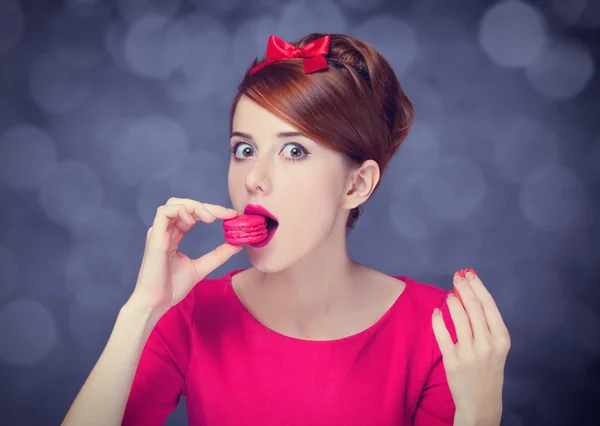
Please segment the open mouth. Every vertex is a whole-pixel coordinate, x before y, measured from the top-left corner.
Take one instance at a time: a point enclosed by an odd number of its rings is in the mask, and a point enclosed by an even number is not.
[[[270,235],[278,226],[278,222],[270,218],[265,216],[265,217],[267,224],[267,230],[269,233]]]
[[[267,230],[268,234],[266,238],[258,243],[254,243],[250,244],[252,247],[256,248],[260,248],[265,246],[270,242],[274,235],[276,230],[278,227],[278,222],[268,217],[264,216],[267,222]]]

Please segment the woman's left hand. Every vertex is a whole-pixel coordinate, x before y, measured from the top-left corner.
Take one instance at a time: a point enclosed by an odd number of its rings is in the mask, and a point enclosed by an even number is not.
[[[457,343],[454,344],[440,311],[436,309],[432,318],[433,329],[442,355],[448,383],[456,408],[455,426],[461,423],[474,425],[499,426],[502,414],[502,391],[504,379],[504,368],[511,343],[509,333],[493,298],[472,269],[456,272],[454,279],[454,289],[456,295],[450,294],[447,300],[448,308],[456,331]]]

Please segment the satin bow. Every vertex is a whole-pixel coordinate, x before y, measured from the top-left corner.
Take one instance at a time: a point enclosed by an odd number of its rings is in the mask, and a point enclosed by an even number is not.
[[[303,61],[304,70],[305,74],[309,74],[319,70],[328,68],[327,62],[325,56],[329,51],[331,35],[326,35],[312,42],[301,48],[296,47],[273,35],[269,36],[266,52],[267,60],[255,66],[250,72],[251,75],[268,65],[277,61],[301,57]]]

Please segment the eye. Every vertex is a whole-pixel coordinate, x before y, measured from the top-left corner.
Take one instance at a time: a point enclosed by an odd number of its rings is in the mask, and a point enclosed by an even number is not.
[[[284,146],[283,150],[287,155],[285,156],[291,160],[289,161],[296,161],[302,159],[309,154],[303,146],[296,143],[289,143]]]
[[[245,142],[237,142],[230,150],[230,151],[236,158],[240,159],[247,158],[251,155],[254,150],[254,148],[249,144]],[[240,150],[239,147],[246,145],[247,147],[243,149]]]
[[[301,145],[297,143],[286,143],[281,151],[287,161],[299,161],[305,159],[310,153]],[[231,154],[235,157],[236,161],[243,161],[251,156],[255,150],[253,146],[246,142],[238,141],[230,149]]]

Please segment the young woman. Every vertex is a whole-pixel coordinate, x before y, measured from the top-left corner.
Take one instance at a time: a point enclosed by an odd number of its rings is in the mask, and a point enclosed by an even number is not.
[[[499,425],[502,409],[503,370],[511,338],[493,300],[473,270],[454,274],[455,293],[401,276],[390,276],[349,259],[345,240],[359,215],[359,207],[374,193],[389,162],[406,136],[412,121],[412,107],[389,64],[374,48],[352,37],[336,34],[311,34],[291,45],[271,35],[265,59],[251,63],[231,108],[231,158],[228,181],[233,210],[188,199],[170,199],[159,209],[148,233],[143,261],[134,291],[121,310],[107,345],[68,413],[62,425],[161,425],[185,394],[190,425],[418,425]],[[177,250],[185,233],[199,220],[208,224],[247,212],[258,212],[272,217],[268,245],[235,246],[226,243],[194,261]],[[229,272],[220,278],[206,279],[207,275],[244,247],[253,267]]]

